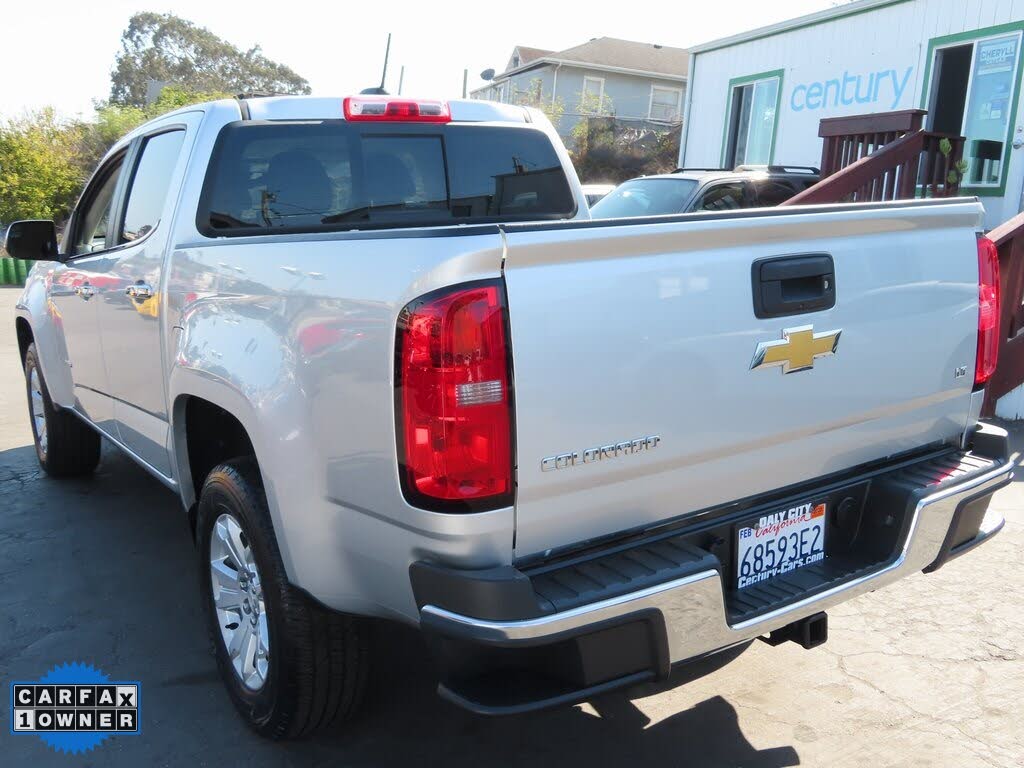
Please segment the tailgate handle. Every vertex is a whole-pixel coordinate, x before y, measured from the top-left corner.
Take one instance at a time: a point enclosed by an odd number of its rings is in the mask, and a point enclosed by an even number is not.
[[[754,310],[756,318],[768,318],[795,315],[824,310],[834,306],[836,292],[833,258],[828,254],[809,254],[796,256],[774,257],[755,261],[752,266],[752,287]]]

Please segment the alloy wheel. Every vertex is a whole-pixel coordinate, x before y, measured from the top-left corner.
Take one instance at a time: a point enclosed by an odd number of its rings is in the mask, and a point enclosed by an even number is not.
[[[217,519],[211,535],[209,558],[211,573],[212,598],[222,639],[235,672],[246,688],[255,691],[263,687],[267,678],[270,656],[270,641],[262,583],[249,540],[237,519],[226,510]]]
[[[48,443],[47,425],[45,407],[40,376],[37,368],[31,367],[29,384],[31,413],[38,445],[42,454],[46,454]]]

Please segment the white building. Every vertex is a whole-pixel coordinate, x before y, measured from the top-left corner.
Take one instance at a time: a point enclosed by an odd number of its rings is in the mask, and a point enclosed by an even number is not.
[[[1024,0],[863,0],[691,48],[680,162],[685,167],[733,167],[740,164],[820,165],[822,144],[817,129],[822,118],[919,108],[927,109],[926,129],[967,136],[963,157],[970,165],[962,184],[962,194],[981,196],[987,210],[986,223],[991,227],[1022,211],[1024,184],[1024,128],[1020,100],[1022,72],[1021,40],[1024,29]]]

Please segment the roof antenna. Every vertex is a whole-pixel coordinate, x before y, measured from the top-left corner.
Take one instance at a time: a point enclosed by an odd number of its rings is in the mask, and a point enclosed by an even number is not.
[[[383,69],[380,87],[381,91],[384,92],[390,48],[391,38],[391,34],[389,31],[388,35],[385,54]]]
[[[388,95],[385,86],[391,39],[391,33],[388,33],[383,70],[380,86],[363,89],[360,93],[362,94],[379,95]]]

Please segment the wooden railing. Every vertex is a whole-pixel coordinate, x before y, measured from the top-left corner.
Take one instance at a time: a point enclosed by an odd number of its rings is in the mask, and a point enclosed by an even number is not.
[[[905,111],[826,119],[820,122],[819,135],[823,137],[822,180],[784,203],[788,205],[845,202],[859,202],[954,196],[959,190],[958,174],[951,182],[950,175],[961,159],[965,141],[963,137],[922,130],[924,110]],[[944,139],[949,141],[948,155],[941,152]]]
[[[820,166],[823,178],[828,177],[882,147],[895,141],[905,135],[922,129],[926,111],[918,109],[821,119],[819,126],[819,135],[823,140],[822,156]]]
[[[1001,305],[1000,328],[1001,333],[998,363],[995,371],[987,386],[982,414],[989,417],[995,413],[995,401],[1024,383],[1024,307],[1020,298],[1024,295],[1024,212],[988,232],[987,236],[995,242],[999,252]]]
[[[944,197],[957,195],[959,187],[958,181],[949,181],[949,174],[961,158],[965,139],[960,137],[925,131],[918,131],[903,136],[859,159],[786,201],[782,205],[801,205],[823,203],[883,201],[927,197]],[[951,151],[943,156],[940,147],[943,139],[949,139]]]

